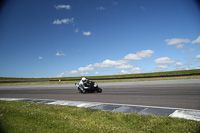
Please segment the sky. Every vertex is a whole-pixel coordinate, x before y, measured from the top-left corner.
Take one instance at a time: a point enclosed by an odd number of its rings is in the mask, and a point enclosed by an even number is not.
[[[180,70],[200,69],[200,4],[195,0],[6,0],[0,4],[0,77],[18,77],[31,78],[87,76],[143,73]]]

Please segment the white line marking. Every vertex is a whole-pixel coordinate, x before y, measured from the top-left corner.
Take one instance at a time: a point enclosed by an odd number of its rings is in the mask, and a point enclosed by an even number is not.
[[[181,118],[192,120],[200,121],[200,111],[195,111],[181,110],[176,110],[175,112],[170,115],[170,117]]]

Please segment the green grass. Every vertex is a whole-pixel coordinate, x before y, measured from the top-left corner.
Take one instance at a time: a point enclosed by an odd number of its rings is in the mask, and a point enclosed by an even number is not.
[[[200,69],[195,69],[193,70],[175,71],[164,72],[148,73],[135,74],[119,75],[100,76],[89,76],[86,78],[91,79],[99,79],[99,80],[92,80],[99,83],[110,82],[129,82],[140,81],[144,81],[163,80],[167,80],[186,79],[200,79]],[[51,84],[73,84],[80,81],[81,77],[71,77],[53,78],[12,78],[0,77],[0,81],[23,81],[30,80],[28,81],[35,80],[58,80],[56,81],[38,82],[29,82],[11,83],[0,83],[0,86],[11,85],[32,85]],[[129,78],[127,77],[132,77],[132,79],[122,79],[125,78]],[[74,80],[72,81],[61,81],[63,80]],[[111,79],[113,78],[123,78],[121,79]],[[102,79],[104,79],[105,78],[109,80],[100,80]],[[60,78],[61,82],[58,81]],[[173,77],[168,77],[171,76]],[[183,76],[184,75],[186,76]],[[157,77],[154,77],[155,76]]]
[[[149,115],[140,115],[133,113],[129,114],[110,112],[98,110],[94,110],[90,109],[56,105],[49,105],[36,103],[24,102],[18,102],[0,101],[0,132],[13,132],[17,133],[42,132],[55,133],[60,132],[75,133],[73,132],[88,133],[97,133],[101,132],[112,133],[114,132],[119,133],[130,133],[138,132],[143,133],[150,132],[154,132],[158,133],[162,132],[178,132],[182,133],[183,132],[198,133],[200,130],[200,122],[182,119],[166,117],[161,117]]]

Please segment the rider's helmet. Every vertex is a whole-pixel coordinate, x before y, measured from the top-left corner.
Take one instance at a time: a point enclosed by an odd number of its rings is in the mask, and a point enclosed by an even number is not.
[[[82,79],[83,83],[84,82],[87,80],[84,76]]]

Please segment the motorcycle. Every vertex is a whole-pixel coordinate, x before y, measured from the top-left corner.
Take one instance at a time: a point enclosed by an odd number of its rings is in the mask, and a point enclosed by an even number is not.
[[[96,90],[97,93],[101,93],[102,91],[102,90],[99,86],[98,88],[98,84],[92,81],[88,80],[85,84],[84,82],[84,86],[83,84],[75,83],[75,85],[78,89],[78,91],[79,91],[84,94],[84,93],[91,92],[95,92]]]

